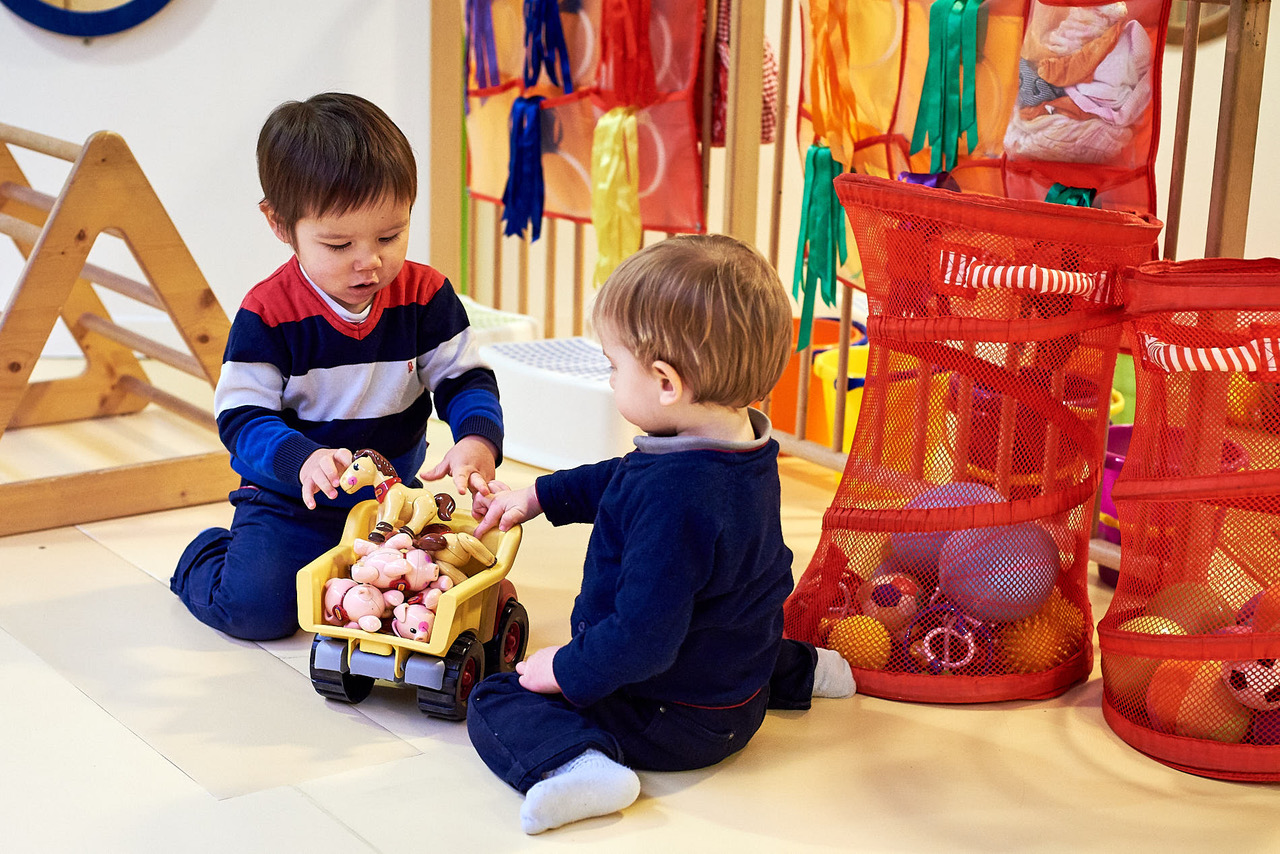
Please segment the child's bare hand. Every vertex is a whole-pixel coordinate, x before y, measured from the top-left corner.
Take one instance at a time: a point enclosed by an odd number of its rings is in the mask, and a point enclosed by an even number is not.
[[[323,492],[329,499],[337,498],[340,474],[352,463],[353,453],[348,449],[342,448],[334,449],[322,448],[312,453],[304,463],[300,470],[299,476],[304,504],[310,509],[315,509],[316,505],[315,497],[316,492]]]
[[[475,529],[475,536],[479,537],[496,525],[499,530],[505,532],[515,525],[539,515],[542,511],[534,485],[518,490],[505,489],[505,485],[495,481],[487,486],[504,488],[482,498],[478,493],[475,499],[483,509],[483,517],[477,516],[480,520]]]
[[[496,468],[496,448],[487,440],[471,434],[458,440],[435,467],[420,475],[425,481],[434,481],[451,474],[458,494],[463,495],[469,491],[474,495],[488,494],[488,482],[494,479]]]
[[[473,519],[482,520],[487,512],[495,495],[499,493],[509,491],[511,487],[500,481],[494,480],[489,482],[484,490],[475,492],[473,496],[472,511]]]
[[[540,648],[525,660],[517,663],[515,668],[519,676],[519,684],[526,689],[538,693],[551,694],[562,693],[553,670],[553,659],[560,646]]]

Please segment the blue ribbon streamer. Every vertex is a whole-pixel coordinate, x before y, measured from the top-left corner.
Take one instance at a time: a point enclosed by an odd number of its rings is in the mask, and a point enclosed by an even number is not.
[[[531,227],[531,240],[536,241],[540,236],[545,192],[541,156],[541,141],[540,104],[544,99],[540,96],[517,98],[513,104],[509,124],[510,137],[508,175],[502,198],[504,206],[502,215],[505,236],[522,235],[526,227]]]
[[[501,81],[497,62],[496,47],[492,16],[492,0],[466,0],[466,20],[467,54],[471,62],[471,69],[478,88],[489,88],[498,85]]]
[[[525,60],[523,74],[524,85],[529,88],[537,83],[541,70],[545,67],[549,79],[567,94],[572,93],[573,87],[570,63],[557,0],[524,0],[525,44]]]

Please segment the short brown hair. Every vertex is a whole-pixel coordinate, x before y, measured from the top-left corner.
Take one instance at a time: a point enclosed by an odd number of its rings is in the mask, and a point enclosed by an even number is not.
[[[333,92],[318,94],[304,101],[287,101],[271,112],[260,132],[257,145],[258,172],[265,199],[278,223],[294,238],[296,224],[302,217],[344,213],[384,199],[413,204],[417,195],[417,169],[412,149],[405,135],[380,108],[360,96]]]
[[[763,398],[781,378],[792,349],[791,304],[774,268],[749,245],[725,235],[683,235],[652,244],[622,261],[603,285],[592,308],[595,327],[605,328],[644,365],[658,360],[671,364],[691,389],[694,401],[740,408]]]

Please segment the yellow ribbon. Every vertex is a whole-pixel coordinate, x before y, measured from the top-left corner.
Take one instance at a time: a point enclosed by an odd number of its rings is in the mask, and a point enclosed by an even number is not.
[[[596,234],[598,258],[593,281],[599,287],[622,260],[640,249],[643,240],[639,204],[638,125],[635,108],[622,106],[613,108],[602,116],[596,124],[593,140],[591,172],[592,194],[592,222]]]

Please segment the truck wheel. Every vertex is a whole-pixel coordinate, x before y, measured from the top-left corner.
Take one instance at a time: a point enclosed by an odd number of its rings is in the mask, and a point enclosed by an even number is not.
[[[514,671],[516,663],[523,659],[527,650],[529,634],[529,624],[527,612],[524,606],[516,600],[510,599],[506,604],[502,612],[493,638],[484,645],[489,673]]]
[[[312,684],[316,692],[327,699],[354,704],[362,701],[368,697],[372,690],[375,681],[373,677],[357,675],[338,669],[328,669],[317,666],[317,653],[322,642],[327,640],[318,635],[313,640],[310,661],[310,675]],[[345,649],[342,654],[342,664],[346,664]],[[329,639],[328,643],[341,643]]]
[[[444,658],[445,668],[441,690],[419,688],[418,693],[419,710],[429,715],[450,720],[464,720],[467,714],[469,694],[485,673],[485,651],[479,641],[468,633],[458,637]]]

